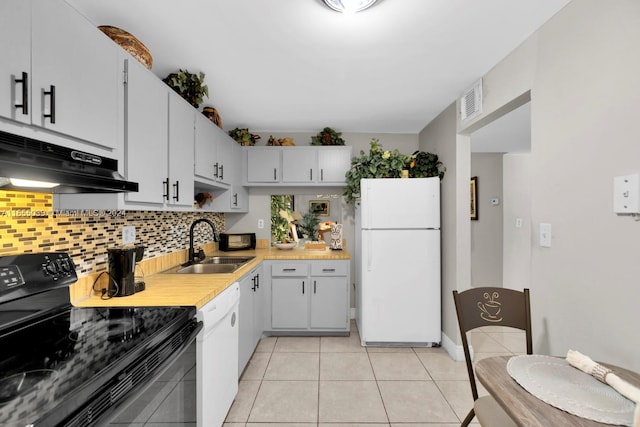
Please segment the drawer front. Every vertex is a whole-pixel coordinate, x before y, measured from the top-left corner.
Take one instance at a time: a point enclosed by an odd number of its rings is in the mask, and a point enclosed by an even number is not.
[[[298,277],[303,276],[307,276],[309,271],[308,264],[306,263],[280,263],[272,265],[272,270],[271,272],[272,276]]]
[[[311,276],[347,276],[348,265],[347,263],[337,262],[335,263],[311,263]]]

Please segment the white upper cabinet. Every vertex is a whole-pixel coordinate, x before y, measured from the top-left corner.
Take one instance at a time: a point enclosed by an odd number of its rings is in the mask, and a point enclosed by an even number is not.
[[[351,165],[351,146],[319,146],[297,147],[266,147],[245,147],[246,184],[251,186],[270,185],[317,186],[344,186],[346,182],[345,175]]]
[[[31,97],[33,108],[31,114],[31,124],[107,147],[116,147],[119,136],[119,116],[121,109],[119,93],[122,87],[122,77],[119,60],[120,49],[116,44],[64,2],[57,0],[32,0]]]
[[[280,182],[281,172],[281,150],[277,148],[269,146],[263,147],[245,147],[244,150],[246,162],[247,180],[247,184],[271,184]]]
[[[206,182],[215,183],[219,179],[221,162],[218,152],[218,143],[219,135],[217,131],[221,131],[208,118],[200,114],[196,114],[195,123],[195,175],[206,179]]]
[[[195,121],[196,110],[176,93],[169,89],[169,174],[169,205],[193,207],[194,173],[194,161]]]
[[[0,58],[0,115],[19,122],[33,125],[111,149],[120,147],[122,140],[119,117],[122,106],[122,82],[118,58],[120,48],[67,4],[59,0],[3,0],[0,4]]]
[[[126,194],[125,199],[130,202],[157,203],[169,202],[168,151],[168,89],[164,83],[153,75],[146,69],[130,58],[123,61],[127,66],[126,103],[125,131],[126,136],[125,145],[126,171],[127,179],[139,183],[139,191]]]
[[[30,123],[32,109],[30,95],[31,57],[31,6],[29,1],[21,0],[3,0],[0,4],[0,53],[1,59],[0,64],[0,116],[25,123]]]
[[[351,168],[351,155],[352,151],[350,146],[338,146],[334,147],[318,147],[318,170],[317,174],[318,182],[325,185],[334,184],[344,185],[346,182],[345,174]]]
[[[293,147],[282,149],[283,172],[282,183],[304,183],[313,184],[317,179],[317,167],[317,149],[314,147]]]

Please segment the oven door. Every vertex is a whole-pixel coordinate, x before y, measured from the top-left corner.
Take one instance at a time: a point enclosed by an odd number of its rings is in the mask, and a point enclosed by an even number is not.
[[[89,425],[94,426],[113,426],[134,425],[138,426],[155,425],[166,423],[177,423],[184,425],[196,424],[196,337],[202,328],[202,322],[198,322],[196,327],[184,340],[181,346],[177,349],[173,349],[171,356],[153,370],[152,374],[135,386],[120,393],[118,386],[104,392],[113,400],[117,399],[118,403]],[[144,372],[150,361],[145,360],[137,362],[138,367],[133,367],[127,372]]]

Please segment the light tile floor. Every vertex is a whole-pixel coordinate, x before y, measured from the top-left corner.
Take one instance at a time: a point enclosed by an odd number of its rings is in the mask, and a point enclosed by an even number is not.
[[[443,348],[399,348],[361,347],[355,322],[352,322],[350,337],[266,337],[261,340],[241,378],[238,395],[227,416],[225,427],[269,427],[328,426],[334,427],[353,426],[402,426],[449,427],[458,426],[473,404],[465,363],[453,361]],[[470,333],[470,339],[475,351],[475,361],[490,356],[509,354],[521,354],[525,353],[524,334],[507,328],[493,327],[478,329]],[[479,385],[480,394],[487,393]]]

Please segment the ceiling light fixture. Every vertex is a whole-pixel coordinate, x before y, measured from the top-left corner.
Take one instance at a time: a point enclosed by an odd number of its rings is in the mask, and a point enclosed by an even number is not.
[[[361,11],[366,9],[372,6],[377,0],[322,0],[329,8],[339,12],[349,13],[353,13]]]

